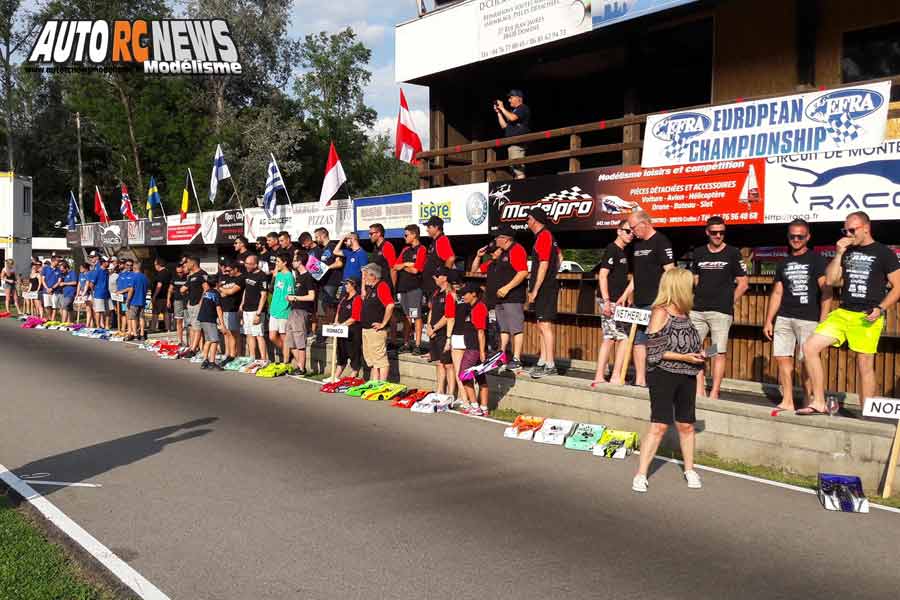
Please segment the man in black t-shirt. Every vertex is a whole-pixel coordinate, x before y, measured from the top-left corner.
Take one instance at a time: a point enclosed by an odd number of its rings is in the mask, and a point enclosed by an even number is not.
[[[238,309],[243,295],[243,280],[242,275],[243,265],[252,254],[247,254],[243,262],[233,261],[222,265],[223,276],[219,285],[220,305],[223,312],[223,320],[225,343],[225,352],[226,356],[223,365],[232,360],[240,354],[240,346],[241,324],[240,313]]]
[[[251,255],[246,259],[245,266],[246,272],[242,276],[242,281],[244,288],[242,299],[238,309],[242,313],[243,331],[246,338],[247,354],[252,358],[257,358],[255,349],[259,348],[259,359],[268,360],[268,355],[264,327],[265,320],[263,314],[266,308],[266,300],[269,288],[270,277],[259,268],[257,256]]]
[[[707,243],[694,249],[692,264],[695,285],[694,296],[694,306],[690,313],[690,318],[702,341],[708,334],[717,352],[712,359],[712,387],[708,395],[709,399],[718,399],[721,383],[724,377],[729,333],[733,320],[734,306],[749,287],[749,280],[745,265],[738,249],[725,243],[725,221],[719,215],[708,218],[706,227]],[[707,396],[705,369],[697,374],[697,396]]]
[[[900,299],[900,262],[892,249],[872,239],[870,219],[865,212],[859,211],[846,216],[842,238],[836,242],[836,255],[826,268],[826,281],[828,285],[841,286],[841,307],[831,312],[804,345],[803,349],[813,388],[813,399],[810,405],[796,412],[800,415],[820,414],[826,411],[825,394],[825,376],[820,354],[831,345],[840,346],[846,340],[851,351],[856,352],[859,401],[876,395],[874,360],[886,314]],[[885,289],[888,283],[891,287],[890,292]]]
[[[184,345],[184,321],[186,313],[185,300],[181,290],[186,284],[186,267],[183,258],[176,266],[172,282],[170,298],[171,298],[171,308],[175,322],[179,347]]]
[[[504,137],[512,137],[530,133],[530,109],[524,103],[522,90],[514,89],[508,93],[509,109],[506,108],[501,100],[495,100],[494,109],[500,126],[504,131]],[[524,158],[526,154],[524,144],[518,144],[508,146],[508,159]],[[515,179],[525,179],[525,164],[516,164],[511,167]]]
[[[187,275],[185,284],[181,289],[181,293],[186,299],[184,326],[190,328],[190,351],[195,354],[200,351],[200,346],[202,339],[202,329],[197,319],[204,290],[202,285],[206,282],[208,274],[199,267],[199,260],[195,257],[186,257]]]
[[[319,281],[320,314],[324,315],[326,323],[332,323],[334,316],[334,310],[337,304],[337,292],[342,278],[343,258],[334,253],[338,242],[330,239],[328,231],[324,228],[317,228],[314,232],[317,245],[314,255],[327,266],[327,271]]]
[[[629,282],[628,277],[630,270],[626,247],[633,241],[633,232],[624,218],[618,225],[616,239],[606,247],[597,275],[603,339],[599,353],[597,367],[593,383],[606,383],[611,380],[623,384],[620,377],[625,355],[625,345],[628,335],[624,324],[615,322],[614,315],[616,307],[626,305],[628,300],[627,291]],[[606,379],[606,370],[610,353],[615,346],[614,366],[609,380]]]
[[[628,216],[628,223],[635,238],[632,267],[633,271],[633,278],[627,289],[627,294],[633,294],[633,304],[635,308],[649,310],[657,295],[660,279],[663,272],[674,268],[674,253],[671,243],[666,236],[656,231],[648,213],[639,209]],[[644,327],[639,327],[634,342],[633,354],[635,369],[635,385],[646,387],[646,345],[647,339]]]
[[[158,331],[159,315],[164,314],[164,331],[169,331],[171,323],[171,316],[169,312],[168,305],[169,290],[172,282],[172,274],[166,265],[166,261],[161,257],[157,257],[154,262],[155,273],[151,300],[152,312],[150,323],[151,332]]]
[[[775,409],[775,414],[785,410],[794,410],[793,389],[794,358],[798,348],[802,349],[799,358],[803,362],[802,346],[815,330],[819,322],[824,321],[829,312],[832,290],[826,283],[825,271],[826,265],[825,258],[807,248],[810,238],[809,224],[804,220],[796,219],[788,225],[788,245],[791,253],[776,268],[763,331],[766,338],[773,341],[773,355],[778,366],[779,381],[782,387],[782,401]],[[812,390],[808,375],[804,373],[803,381],[807,394],[811,397]]]
[[[236,255],[237,261],[240,265],[241,270],[243,270],[243,266],[247,257],[254,252],[249,248],[249,240],[244,236],[242,235],[234,240],[234,248]]]
[[[304,251],[297,251],[292,260],[294,279],[294,287],[287,296],[291,309],[286,329],[286,344],[290,349],[293,367],[291,375],[300,376],[305,375],[308,321],[309,317],[315,310],[316,282],[305,267],[309,255]]]

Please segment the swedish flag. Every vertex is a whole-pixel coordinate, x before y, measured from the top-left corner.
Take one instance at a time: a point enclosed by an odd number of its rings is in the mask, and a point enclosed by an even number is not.
[[[149,218],[153,218],[153,208],[156,206],[160,207],[164,215],[164,210],[162,209],[160,196],[156,185],[155,178],[151,175],[149,187],[147,194],[147,204],[146,206]]]

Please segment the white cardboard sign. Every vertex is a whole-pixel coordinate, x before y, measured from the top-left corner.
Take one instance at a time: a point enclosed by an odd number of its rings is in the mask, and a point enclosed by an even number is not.
[[[348,338],[349,334],[349,327],[345,325],[323,325],[322,330],[322,335],[325,337]]]
[[[865,398],[863,410],[863,416],[868,417],[873,417],[900,420],[900,399],[880,397]]]
[[[650,321],[651,311],[647,310],[621,306],[617,306],[614,315],[614,320],[627,323],[634,323],[640,325],[648,325]]]

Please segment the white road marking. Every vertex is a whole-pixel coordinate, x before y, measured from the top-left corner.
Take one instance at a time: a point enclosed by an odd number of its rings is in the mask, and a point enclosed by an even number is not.
[[[170,600],[170,598],[73,521],[54,505],[4,466],[0,464],[0,479],[38,510],[41,514],[103,565],[128,587],[144,600]]]
[[[99,488],[103,485],[97,484],[77,482],[78,483],[70,482],[63,482],[40,480],[32,480],[30,479],[26,482],[30,485],[43,485],[65,487]]]

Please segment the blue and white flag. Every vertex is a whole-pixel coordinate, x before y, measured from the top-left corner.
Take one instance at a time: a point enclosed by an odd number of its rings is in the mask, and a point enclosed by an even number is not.
[[[218,182],[231,177],[229,169],[225,161],[224,154],[219,143],[216,150],[212,172],[210,185],[209,200],[211,204],[213,203],[216,195]]]
[[[73,192],[70,191],[70,198],[68,206],[67,221],[68,230],[74,231],[79,220],[79,213],[76,201]]]
[[[281,174],[273,155],[270,154],[271,160],[267,168],[267,175],[265,191],[263,201],[263,207],[267,217],[272,218],[274,214],[277,203],[277,190],[286,190]]]

